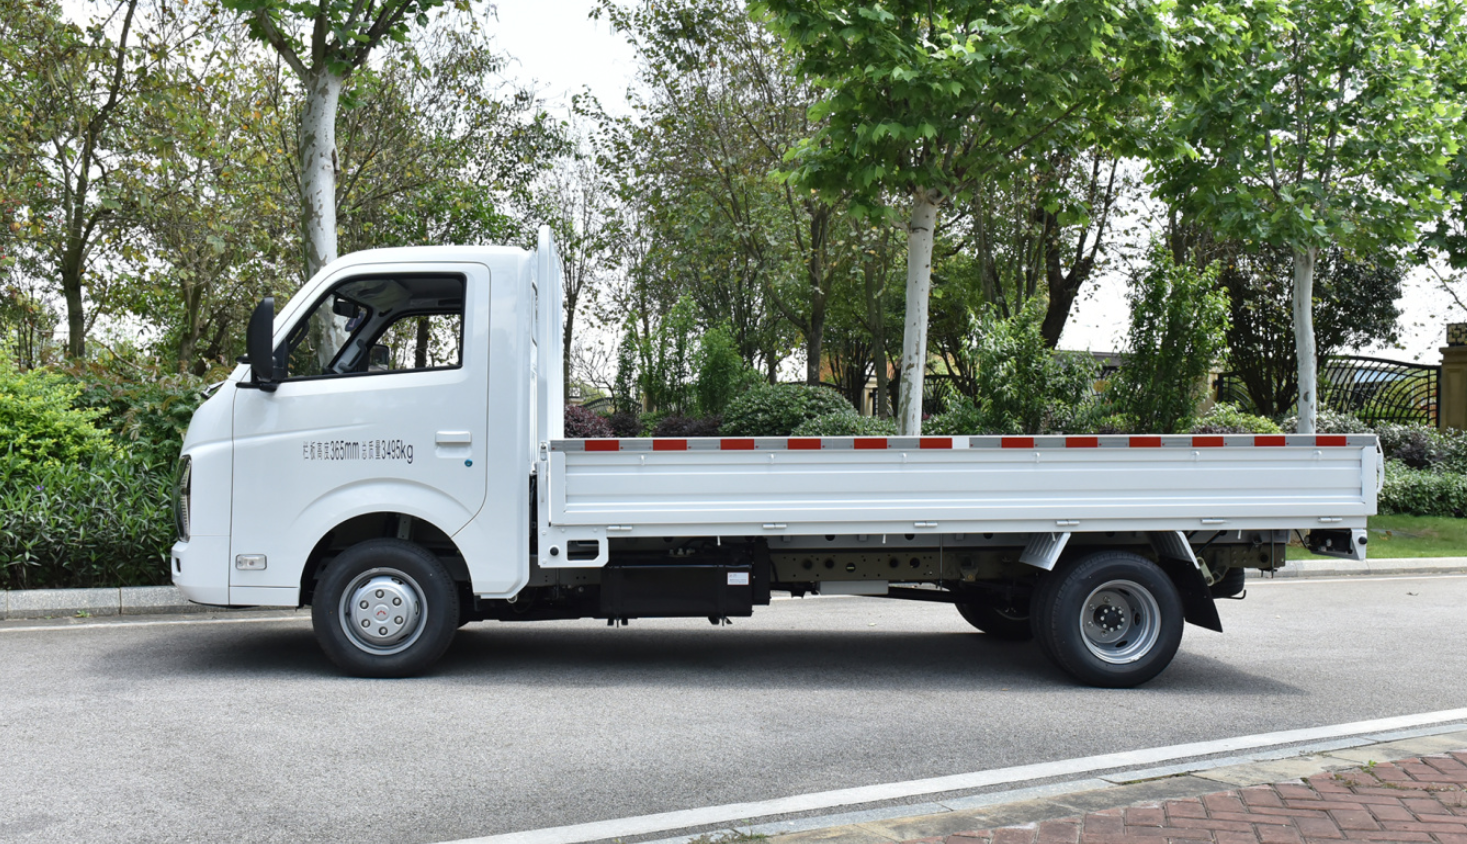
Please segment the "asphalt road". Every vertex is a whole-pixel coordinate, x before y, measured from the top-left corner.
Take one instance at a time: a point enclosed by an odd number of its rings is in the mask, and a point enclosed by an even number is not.
[[[727,629],[704,621],[641,621],[617,630],[596,622],[470,625],[430,678],[379,682],[339,677],[319,652],[305,617],[246,622],[0,622],[0,841],[341,841],[430,842],[965,772],[1142,748],[1467,706],[1467,577],[1279,581],[1250,584],[1247,601],[1220,601],[1226,635],[1189,627],[1174,665],[1142,690],[1110,691],[1078,687],[1044,661],[1035,645],[1002,643],[970,630],[949,606],[854,598],[782,600]]]

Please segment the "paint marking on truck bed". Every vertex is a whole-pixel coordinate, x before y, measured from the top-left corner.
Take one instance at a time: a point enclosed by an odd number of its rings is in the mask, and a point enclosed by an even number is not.
[[[1374,446],[1371,436],[1324,435],[1054,435],[1050,436],[974,436],[968,438],[968,449],[1036,449],[1115,448],[1210,448],[1299,447],[1323,448]],[[551,440],[549,450],[555,452],[613,452],[635,450],[667,451],[710,450],[893,450],[902,448],[953,449],[956,441],[951,437],[769,437],[765,438],[649,439],[589,439]]]
[[[727,823],[748,824],[760,818],[913,797],[1133,767],[1183,759],[1396,730],[1467,719],[1467,708],[1441,711],[1129,751],[916,780],[850,788],[766,800],[721,805],[458,840],[450,844],[576,844]]]

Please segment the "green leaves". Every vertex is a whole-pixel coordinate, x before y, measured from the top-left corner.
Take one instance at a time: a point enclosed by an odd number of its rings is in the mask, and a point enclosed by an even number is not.
[[[1437,186],[1446,173],[1443,152],[1458,148],[1463,98],[1444,84],[1443,66],[1460,61],[1461,43],[1445,44],[1429,33],[1459,30],[1462,11],[1453,3],[1358,3],[1351,0],[1237,1],[1185,3],[1176,61],[1178,84],[1172,107],[1159,129],[1176,135],[1197,157],[1156,156],[1151,166],[1160,194],[1230,235],[1252,244],[1285,244],[1314,249],[1336,242],[1362,252],[1411,242],[1416,224],[1442,212],[1443,199]]]
[[[1223,352],[1229,321],[1227,294],[1217,289],[1218,268],[1215,264],[1202,271],[1175,264],[1167,248],[1157,241],[1150,249],[1147,267],[1132,280],[1130,326],[1126,359],[1107,392],[1117,409],[1134,421],[1139,432],[1169,434],[1187,430],[1205,391],[1207,374]]]

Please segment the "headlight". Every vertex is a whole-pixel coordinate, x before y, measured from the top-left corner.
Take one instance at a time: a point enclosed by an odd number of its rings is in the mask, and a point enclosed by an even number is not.
[[[180,538],[184,541],[188,541],[190,536],[191,482],[191,457],[186,455],[181,458],[174,490],[173,502],[176,527]]]

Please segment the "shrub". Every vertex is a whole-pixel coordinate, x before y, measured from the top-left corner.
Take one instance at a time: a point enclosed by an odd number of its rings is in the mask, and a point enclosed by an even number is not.
[[[970,402],[948,402],[941,416],[957,415],[942,422],[971,429],[959,433],[1042,433],[1073,417],[1090,396],[1099,365],[1088,353],[1058,352],[1049,349],[1041,333],[1044,310],[1036,298],[1011,318],[1003,319],[990,307],[979,327],[979,335],[971,354],[976,371],[975,396]]]
[[[1282,433],[1280,427],[1270,419],[1245,413],[1233,404],[1219,403],[1191,427],[1190,433],[1197,434],[1275,434]]]
[[[1379,511],[1384,514],[1393,513],[1413,515],[1457,515],[1467,510],[1467,476],[1455,473],[1445,473],[1413,469],[1398,460],[1387,460],[1385,467],[1385,480],[1378,501]]]
[[[762,380],[759,374],[748,367],[739,353],[734,339],[726,328],[719,326],[704,334],[696,357],[697,381],[694,391],[698,412],[705,417],[714,417],[722,414],[731,400]]]
[[[619,411],[604,418],[611,429],[611,435],[617,438],[631,438],[640,437],[642,430],[642,419],[640,413],[629,411]]]
[[[986,413],[970,400],[961,399],[952,401],[944,412],[933,416],[923,423],[922,433],[934,435],[978,435],[1002,433],[1005,431],[989,428]]]
[[[118,450],[106,431],[99,429],[95,423],[103,414],[103,410],[75,407],[82,386],[62,376],[42,370],[17,372],[6,356],[0,355],[0,447],[6,448],[13,472],[20,478],[21,467],[51,465],[87,466],[99,461],[112,460],[118,456]]]
[[[90,466],[66,463],[31,464],[11,449],[0,454],[0,582],[7,588],[72,588],[165,584],[169,581],[168,552],[175,536],[170,504],[170,475],[152,470],[138,457],[96,461]]]
[[[663,413],[685,414],[691,407],[693,396],[691,386],[698,331],[695,305],[690,297],[683,295],[652,329],[651,336],[642,338],[641,351],[640,382],[643,393],[651,407]],[[643,430],[650,432],[652,426],[646,426]]]
[[[898,432],[894,420],[863,416],[841,412],[804,421],[791,432],[795,436],[896,436]]]
[[[1371,427],[1351,414],[1346,412],[1320,408],[1316,418],[1316,432],[1326,434],[1364,434],[1375,433]],[[1281,427],[1285,432],[1298,433],[1297,416],[1290,416],[1281,423]]]
[[[1448,448],[1447,440],[1437,430],[1418,424],[1380,424],[1374,429],[1380,440],[1383,453],[1386,458],[1399,460],[1412,469],[1428,469],[1441,463],[1446,459]]]
[[[742,436],[789,436],[802,422],[835,413],[856,414],[853,406],[839,392],[823,387],[788,384],[772,385],[760,384],[731,401],[723,418],[722,431],[725,435]]]
[[[1443,437],[1444,445],[1442,459],[1440,466],[1445,471],[1467,474],[1467,432],[1453,431]]]
[[[1133,418],[1139,431],[1168,434],[1188,429],[1205,390],[1204,379],[1224,347],[1229,318],[1227,293],[1217,290],[1217,265],[1200,272],[1188,266],[1176,265],[1164,244],[1152,244],[1146,269],[1133,278],[1129,296],[1131,312],[1127,354],[1108,391],[1118,410]]]
[[[695,417],[669,416],[658,422],[652,432],[652,436],[662,438],[715,437],[719,435],[721,420],[718,416],[702,418]]]
[[[106,363],[92,362],[74,366],[66,371],[82,386],[76,404],[102,412],[99,419],[128,453],[170,474],[181,452],[183,439],[193,414],[204,399],[205,379],[187,374],[168,373],[153,363],[115,358]]]
[[[612,388],[612,402],[617,413],[634,413],[640,404],[637,400],[641,343],[636,330],[636,313],[629,313],[624,323],[622,339],[618,347],[616,376]],[[618,437],[635,435],[618,433]],[[614,431],[617,426],[613,423]]]
[[[564,409],[564,433],[567,438],[609,438],[613,436],[611,426],[605,418],[583,407],[574,405],[567,405]]]

